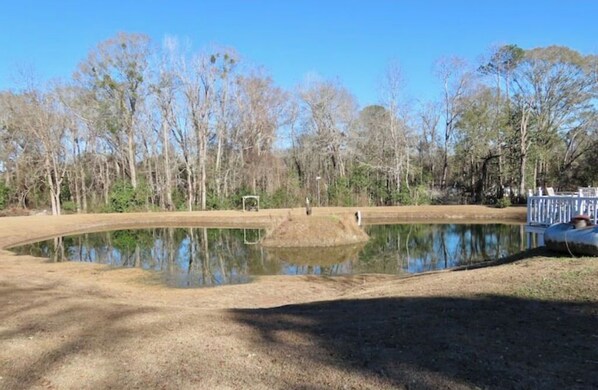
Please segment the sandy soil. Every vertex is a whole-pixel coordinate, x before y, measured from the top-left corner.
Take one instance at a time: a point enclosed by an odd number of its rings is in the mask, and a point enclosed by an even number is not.
[[[228,212],[13,217],[0,219],[0,388],[50,389],[147,388],[171,389],[304,388],[308,389],[351,388],[594,388],[598,387],[598,263],[596,258],[570,259],[554,257],[540,250],[529,251],[490,267],[456,272],[440,272],[405,278],[377,275],[332,278],[267,276],[252,284],[192,290],[171,289],[155,282],[150,273],[135,269],[117,270],[87,263],[52,263],[44,259],[13,255],[1,248],[62,233],[147,225],[232,226],[272,227],[289,213],[288,209],[254,213]],[[522,221],[526,209],[499,210],[477,206],[361,209],[368,223],[420,220]],[[314,213],[352,212],[356,210],[317,209]],[[301,209],[289,211],[300,216]]]

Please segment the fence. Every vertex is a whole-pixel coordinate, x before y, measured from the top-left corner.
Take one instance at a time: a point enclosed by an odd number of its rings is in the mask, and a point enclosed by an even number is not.
[[[589,216],[593,224],[598,224],[598,197],[556,195],[558,196],[532,196],[528,197],[527,208],[527,226],[546,227],[555,223],[569,222],[573,216],[581,214]]]

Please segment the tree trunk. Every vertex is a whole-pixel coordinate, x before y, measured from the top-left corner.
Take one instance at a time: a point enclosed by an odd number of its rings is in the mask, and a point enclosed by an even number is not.
[[[538,167],[539,163],[538,159],[536,159],[534,165],[533,179],[534,187],[538,186]]]
[[[199,184],[199,188],[200,206],[201,210],[205,210],[206,208],[207,189],[206,184],[207,176],[206,172],[207,158],[207,135],[201,134],[199,142]]]
[[[519,175],[520,175],[519,190],[519,197],[521,198],[525,197],[526,193],[525,192],[526,183],[525,179],[525,175],[527,160],[527,153],[522,153],[519,160],[520,160]]]
[[[130,177],[131,184],[136,190],[137,186],[136,164],[135,157],[135,147],[133,129],[129,129],[127,140],[128,144],[127,152],[128,150],[128,161]]]
[[[52,207],[52,215],[60,215],[60,210],[59,195],[60,197],[59,189],[56,188],[56,184],[52,175],[52,171],[49,159],[47,156],[45,160],[46,177],[47,183],[49,187],[50,191],[51,209]]]
[[[524,105],[522,112],[522,116],[520,126],[520,162],[519,173],[520,177],[519,186],[519,198],[522,199],[526,197],[525,186],[526,188],[525,174],[527,162],[528,144],[528,129],[529,113]]]
[[[502,191],[504,182],[503,179],[503,162],[502,151],[502,147],[499,141],[498,150],[498,155],[499,153],[498,162],[498,173],[499,185],[501,193],[500,195],[502,196]]]
[[[186,164],[187,182],[187,189],[188,211],[193,211],[193,207],[195,200],[194,196],[193,175],[192,170],[189,164],[189,163]]]
[[[79,185],[80,183],[78,176],[75,169],[75,171],[73,177],[74,186],[75,200],[77,214],[81,212],[82,205],[80,191]]]
[[[81,193],[82,211],[86,214],[88,210],[87,197],[87,190],[85,180],[85,172],[81,163],[80,166]]]
[[[226,119],[225,121],[227,98],[227,85],[225,81],[222,94],[221,107],[220,114],[221,118],[220,119],[222,123],[217,127],[217,141],[216,156],[214,173],[215,179],[215,186],[216,194],[219,198],[221,194],[222,181],[221,170],[224,138],[227,132],[226,127]]]
[[[166,210],[173,210],[174,208],[172,197],[172,178],[170,158],[170,144],[168,134],[168,128],[166,119],[164,117],[162,125],[163,149],[164,151],[164,168],[165,174]]]
[[[50,196],[52,212],[52,215],[59,215],[59,213],[54,193],[55,192],[54,185],[52,181],[51,174],[49,170],[48,170],[46,174],[47,181],[49,185],[50,189]]]
[[[108,162],[109,161],[106,161],[105,168],[104,173],[105,171],[104,191],[104,200],[106,205],[110,204],[109,203],[109,195],[111,183],[110,176],[110,168]]]
[[[445,149],[443,159],[443,165],[441,181],[441,189],[445,189],[446,187],[448,172],[448,152],[446,147]]]

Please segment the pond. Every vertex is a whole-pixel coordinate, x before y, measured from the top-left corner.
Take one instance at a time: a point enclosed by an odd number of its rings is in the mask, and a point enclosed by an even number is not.
[[[49,240],[12,248],[15,253],[47,257],[54,261],[75,261],[99,263],[119,267],[136,267],[156,271],[167,285],[177,287],[198,287],[251,282],[255,277],[262,275],[352,275],[370,273],[395,274],[410,274],[472,264],[503,257],[522,251],[526,248],[524,225],[484,224],[400,224],[365,226],[370,238],[366,245],[312,249],[271,249],[261,247],[258,243],[264,233],[260,230],[196,228],[157,228],[138,230],[124,230],[59,237]]]

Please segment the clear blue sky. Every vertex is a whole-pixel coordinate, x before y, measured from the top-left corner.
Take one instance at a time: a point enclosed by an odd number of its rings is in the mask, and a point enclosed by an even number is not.
[[[362,106],[378,102],[379,80],[389,60],[396,60],[402,68],[409,97],[427,99],[437,96],[439,88],[431,72],[434,61],[442,56],[455,55],[474,61],[489,50],[492,45],[514,43],[524,48],[529,48],[554,44],[568,46],[585,54],[598,54],[598,1],[507,0],[497,1],[378,1],[275,0],[269,1],[199,1],[61,0],[3,0],[0,10],[0,90],[14,87],[13,75],[19,67],[33,67],[42,80],[70,76],[78,64],[96,44],[120,31],[146,33],[159,43],[166,34],[190,39],[198,50],[210,43],[234,47],[248,62],[263,66],[280,86],[290,89],[311,73],[338,80],[356,96]]]

